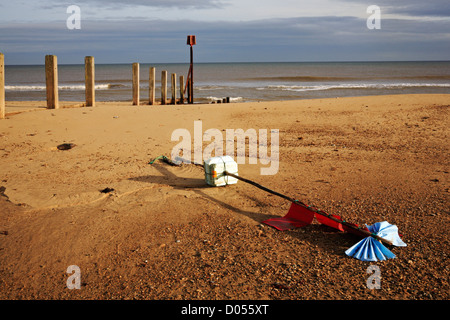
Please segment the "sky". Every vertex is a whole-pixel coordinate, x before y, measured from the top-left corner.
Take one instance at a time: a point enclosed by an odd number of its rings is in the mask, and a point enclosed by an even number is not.
[[[46,54],[56,54],[60,64],[83,64],[85,56],[94,56],[96,63],[189,63],[189,47],[186,43],[187,35],[196,35],[197,43],[194,47],[194,61],[199,62],[280,62],[303,61],[391,61],[450,60],[450,1],[446,0],[280,0],[63,0],[18,0],[12,1],[0,0],[0,50],[5,56],[5,64],[43,64]],[[77,6],[79,11],[68,11],[69,6]],[[378,6],[379,11],[367,10],[372,5]]]

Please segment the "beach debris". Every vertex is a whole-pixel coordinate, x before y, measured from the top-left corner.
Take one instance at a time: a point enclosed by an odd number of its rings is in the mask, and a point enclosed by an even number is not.
[[[64,143],[57,146],[58,151],[59,150],[69,150],[76,146],[74,143]]]
[[[205,178],[207,184],[213,186],[222,186],[230,184],[235,184],[238,180],[225,174],[226,171],[231,172],[234,174],[238,174],[238,166],[231,156],[221,156],[219,157],[214,157],[209,159],[204,162]]]
[[[191,162],[192,164],[203,167],[205,172],[205,180],[209,182],[211,174],[216,179],[220,177],[229,176],[254,186],[262,190],[292,202],[288,212],[285,216],[272,218],[266,220],[261,223],[271,226],[278,230],[283,231],[304,227],[312,223],[315,217],[319,223],[343,232],[348,232],[365,238],[344,252],[346,255],[364,261],[374,261],[390,259],[396,257],[383,243],[387,245],[400,247],[407,246],[400,238],[397,226],[391,224],[386,221],[376,223],[370,226],[361,226],[347,221],[339,216],[327,213],[321,210],[305,204],[300,201],[272,190],[255,182],[237,175],[237,167],[235,174],[227,170],[223,157],[215,157],[206,161],[202,164]],[[207,163],[220,163],[221,160],[224,165],[212,172]],[[172,161],[163,155],[150,162],[152,165],[157,159],[161,159],[168,163],[172,163]],[[215,186],[224,185],[211,183],[210,185]]]
[[[371,226],[362,227],[347,221],[340,216],[329,214],[299,201],[264,187],[254,182],[226,172],[224,173],[251,184],[261,189],[291,201],[291,206],[288,212],[284,217],[269,219],[261,222],[282,231],[303,227],[310,224],[314,217],[322,224],[343,232],[347,232],[365,237],[365,238],[349,249],[345,252],[347,255],[363,261],[375,261],[395,258],[395,255],[381,243],[396,246],[406,246],[399,236],[397,227],[386,222],[379,222]]]
[[[229,97],[224,97],[226,98],[214,99],[213,97],[213,100],[209,103],[214,104],[229,103],[230,103],[231,98]]]
[[[7,187],[1,186],[0,187],[0,196],[2,196],[6,198],[8,201],[9,199],[9,197],[5,194],[6,188]]]
[[[395,258],[395,255],[379,242],[372,237],[367,237],[344,252],[349,256],[356,258],[363,261],[372,261],[385,260],[391,258]],[[393,245],[398,246],[407,246],[400,238],[398,234],[398,230],[396,226],[388,223],[387,221],[383,221],[367,227],[369,231],[385,239],[388,239]]]
[[[99,191],[102,193],[110,193],[116,190],[114,188],[110,188],[108,187],[102,190]]]
[[[291,287],[287,285],[277,282],[276,282],[272,284],[273,287],[280,290],[287,290],[291,289]]]
[[[157,157],[151,161],[150,160],[149,164],[153,164],[156,160],[161,160],[166,163],[172,166],[182,166],[180,165],[184,162],[177,163],[173,161],[167,157],[163,155]]]

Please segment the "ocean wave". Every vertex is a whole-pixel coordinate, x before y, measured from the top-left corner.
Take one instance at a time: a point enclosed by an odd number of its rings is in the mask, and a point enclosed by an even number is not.
[[[450,88],[450,83],[439,84],[423,83],[400,83],[396,84],[351,84],[329,85],[303,86],[293,85],[294,86],[284,85],[268,85],[270,86],[255,88],[258,90],[270,90],[293,91],[299,91],[297,92],[306,91],[335,90],[344,89],[401,89],[410,88],[431,87],[446,88]]]
[[[6,87],[5,85],[5,90],[10,91],[44,91],[46,90],[46,86],[38,85],[7,85]],[[59,90],[74,91],[85,90],[85,85],[59,85],[58,88]],[[102,84],[97,84],[99,85],[95,85],[95,89],[98,90],[107,90],[111,88],[119,86],[120,85]]]
[[[329,81],[358,80],[358,78],[352,77],[342,77],[322,76],[275,76],[271,77],[261,77],[245,78],[242,80],[255,81],[284,81],[295,82],[293,81],[302,82],[312,82]]]
[[[195,89],[201,91],[219,90],[231,89],[231,87],[230,86],[216,85],[203,85],[201,86],[195,86]]]
[[[337,81],[363,81],[386,80],[406,79],[411,80],[450,80],[450,76],[446,75],[425,75],[403,76],[397,76],[388,75],[384,76],[368,76],[362,77],[340,76],[268,76],[244,78],[241,80],[248,81],[276,81],[299,82],[314,82]]]

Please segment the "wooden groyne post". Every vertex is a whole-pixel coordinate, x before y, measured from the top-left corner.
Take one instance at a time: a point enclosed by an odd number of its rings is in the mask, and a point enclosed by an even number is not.
[[[161,104],[164,105],[166,104],[167,94],[167,71],[162,71],[161,78]]]
[[[46,83],[47,101],[47,109],[59,109],[58,83],[58,76],[57,57],[54,55],[46,55],[45,60]]]
[[[95,106],[95,70],[94,57],[90,56],[86,56],[85,59],[85,90],[86,106],[92,107]]]
[[[137,105],[137,107],[140,103],[140,67],[139,63],[133,63],[132,68],[132,75],[133,101],[133,105]]]
[[[180,84],[179,93],[180,97],[178,101],[177,97],[177,93],[178,89],[177,82],[177,74],[172,72],[171,77],[171,98],[169,102],[168,95],[168,90],[167,86],[168,78],[168,71],[164,70],[161,73],[161,105],[172,104],[176,105],[177,103],[184,104],[185,100],[185,95],[184,76],[180,76],[179,79]],[[156,104],[155,96],[156,94],[156,67],[150,67],[149,72],[149,105],[153,105]]]
[[[180,84],[180,104],[184,104],[184,76],[180,76],[179,82]]]
[[[191,89],[190,91],[191,85],[191,81],[190,76],[189,74],[186,82],[186,87],[185,89],[187,93],[187,103],[190,104],[191,102]]]
[[[171,80],[172,98],[171,103],[175,105],[176,104],[177,92],[177,86],[176,81],[177,81],[175,72],[174,74],[173,72],[171,75]]]
[[[5,81],[4,62],[4,54],[0,52],[0,119],[4,119],[5,117]]]
[[[151,105],[155,104],[155,67],[150,67],[149,74],[149,105]]]

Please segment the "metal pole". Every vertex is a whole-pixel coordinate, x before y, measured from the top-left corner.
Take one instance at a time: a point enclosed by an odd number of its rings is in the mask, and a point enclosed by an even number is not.
[[[5,117],[6,108],[5,103],[5,77],[4,58],[4,54],[0,52],[0,119],[4,119]]]
[[[193,72],[193,47],[196,43],[196,39],[195,35],[188,35],[187,40],[187,44],[190,45],[190,67],[188,77],[188,85],[187,89],[188,93],[188,103],[193,104],[194,102],[194,93],[193,85],[194,87]]]

